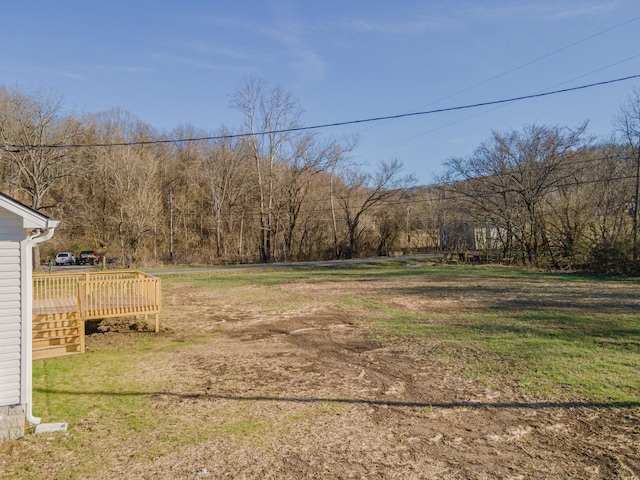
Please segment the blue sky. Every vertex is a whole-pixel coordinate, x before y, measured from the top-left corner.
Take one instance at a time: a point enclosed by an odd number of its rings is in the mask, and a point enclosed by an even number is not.
[[[0,36],[3,45],[0,84],[26,92],[47,88],[63,98],[66,108],[79,112],[98,112],[120,107],[163,132],[186,124],[213,133],[222,126],[237,130],[243,121],[228,99],[251,74],[291,92],[304,110],[302,121],[306,126],[457,106],[514,97],[640,74],[640,4],[637,0],[427,1],[326,0],[319,2],[285,0],[263,1],[179,1],[115,0],[98,2],[26,0],[3,3]],[[415,173],[420,183],[426,184],[443,171],[443,162],[453,157],[468,156],[493,130],[506,131],[534,123],[575,127],[588,120],[590,134],[605,140],[613,131],[612,118],[640,82],[634,80],[495,107],[489,107],[319,130],[323,138],[359,134],[360,141],[352,159],[373,167],[381,160],[401,159],[407,173]]]

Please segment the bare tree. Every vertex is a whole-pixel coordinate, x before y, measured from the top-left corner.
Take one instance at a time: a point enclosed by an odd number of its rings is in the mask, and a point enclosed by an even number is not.
[[[353,136],[345,140],[344,145],[344,149],[334,149],[331,153],[328,159],[327,169],[329,173],[329,196],[333,245],[333,257],[337,259],[340,258],[342,250],[340,244],[337,216],[336,191],[340,179],[342,179],[347,172],[355,169],[356,165],[350,162],[347,154],[356,148],[358,141],[358,136]]]
[[[639,197],[640,193],[640,89],[636,88],[630,96],[627,101],[620,109],[615,121],[617,131],[621,134],[626,145],[627,156],[631,164],[631,168],[634,176],[634,188],[633,197],[631,201],[632,225],[632,257],[634,261],[638,260],[639,251],[638,242]]]
[[[277,177],[280,167],[287,164],[295,154],[294,139],[296,135],[292,130],[300,126],[301,108],[291,95],[279,87],[268,88],[265,81],[252,76],[244,82],[232,98],[232,106],[244,115],[244,130],[252,135],[248,142],[251,150],[256,172],[256,187],[259,203],[260,237],[260,262],[269,262],[273,260],[275,248],[276,222],[275,214]]]
[[[441,248],[440,234],[444,227],[446,222],[449,217],[448,206],[453,204],[453,200],[448,198],[446,191],[446,183],[436,180],[439,184],[417,187],[411,194],[411,201],[409,205],[411,217],[407,217],[407,231],[411,236],[407,238],[407,246],[416,249],[433,251]]]
[[[152,238],[161,213],[161,191],[158,180],[159,163],[156,159],[155,145],[137,145],[135,146],[111,146],[100,151],[100,187],[105,199],[105,221],[118,244],[120,252],[131,262],[138,262],[144,240]],[[125,112],[116,110],[102,115],[96,125],[96,137],[104,143],[123,143],[129,141],[149,141],[154,135],[148,126],[133,116]]]
[[[72,117],[60,117],[62,100],[51,93],[41,93],[31,96],[1,88],[0,93],[0,140],[5,146],[3,157],[0,161],[5,164],[4,170],[8,176],[4,180],[14,189],[27,195],[31,207],[37,210],[45,210],[54,206],[46,203],[47,196],[56,183],[70,174],[73,168],[68,161],[69,154],[67,146],[72,144],[82,131],[80,123]]]
[[[204,199],[208,199],[212,209],[215,233],[215,253],[218,258],[227,255],[224,239],[225,231],[225,218],[229,218],[240,194],[248,179],[241,177],[241,167],[245,151],[242,141],[234,141],[227,130],[221,130],[219,134],[220,140],[200,145],[199,162],[199,169],[189,172],[194,184],[200,184]]]
[[[379,162],[378,170],[373,173],[363,173],[353,170],[348,170],[344,186],[337,196],[343,212],[346,229],[346,242],[341,253],[345,258],[354,258],[360,254],[364,232],[369,225],[365,222],[366,215],[376,207],[393,198],[397,200],[403,197],[404,191],[415,183],[415,178],[411,175],[400,177],[403,166],[399,160],[393,160],[389,162]]]
[[[312,188],[318,188],[318,184],[314,180],[321,173],[331,169],[347,152],[351,150],[353,144],[348,142],[340,143],[333,139],[323,142],[318,141],[314,135],[300,135],[295,142],[296,149],[293,156],[283,169],[280,184],[282,192],[282,203],[281,214],[284,219],[283,244],[285,256],[299,258],[300,251],[294,252],[293,247],[296,242],[296,235],[301,234],[306,231],[299,228],[300,222],[309,225],[308,218],[302,218],[305,214],[303,208],[306,203],[313,216],[318,210],[318,204],[308,204],[307,200],[310,196]]]
[[[520,247],[522,260],[530,264],[537,264],[543,253],[554,256],[548,236],[545,213],[545,197],[561,183],[571,176],[571,169],[567,168],[569,155],[583,144],[582,136],[586,128],[585,124],[574,130],[533,125],[524,128],[523,132],[514,131],[504,134],[494,132],[490,140],[484,143],[467,159],[455,159],[448,162],[450,177],[456,180],[455,189],[466,201],[468,214],[477,218],[486,217],[495,225],[507,232],[508,238],[513,238]]]
[[[589,250],[593,246],[591,238],[598,208],[598,190],[601,183],[607,180],[600,175],[605,171],[599,167],[607,162],[603,150],[596,146],[581,149],[567,154],[567,161],[562,168],[561,176],[564,180],[557,182],[555,189],[551,190],[544,198],[544,210],[547,215],[546,221],[548,239],[551,246],[552,262],[555,258],[555,267],[570,267],[585,265],[588,260]]]

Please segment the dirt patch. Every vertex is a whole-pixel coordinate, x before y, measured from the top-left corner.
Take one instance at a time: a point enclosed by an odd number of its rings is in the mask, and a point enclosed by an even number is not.
[[[200,341],[170,351],[142,366],[149,375],[161,375],[172,381],[169,390],[148,395],[160,422],[172,420],[186,426],[184,443],[150,454],[152,447],[164,445],[151,430],[111,446],[97,431],[91,442],[105,458],[105,466],[82,478],[175,479],[254,478],[470,479],[581,478],[638,478],[640,474],[640,410],[577,402],[555,403],[520,396],[508,381],[494,388],[463,377],[461,365],[442,361],[439,343],[407,339],[381,342],[373,336],[365,308],[340,306],[340,291],[359,292],[365,297],[385,291],[387,304],[417,311],[431,306],[438,312],[455,308],[451,296],[414,294],[427,288],[423,279],[407,278],[388,280],[334,284],[320,282],[282,286],[283,292],[299,294],[301,299],[278,312],[258,301],[216,295],[180,285],[164,293],[171,300],[162,316],[164,338],[177,342],[197,336]],[[11,455],[0,456],[5,465],[20,461],[14,455],[48,456],[53,473],[58,462],[71,461],[41,440],[28,439],[16,444]],[[117,341],[135,341],[136,333],[113,330],[91,336],[88,349],[112,348]],[[96,420],[89,418],[75,428],[88,431]],[[483,296],[465,300],[471,309]]]
[[[159,461],[153,469],[163,470],[174,461],[203,465],[198,478],[222,478],[239,474],[252,478],[633,478],[640,473],[640,415],[636,411],[545,403],[518,397],[508,385],[496,390],[466,379],[449,364],[443,365],[439,360],[437,343],[401,341],[389,346],[372,341],[365,319],[358,317],[356,309],[345,312],[334,304],[339,294],[332,285],[313,283],[287,286],[309,299],[295,309],[274,314],[262,311],[259,305],[238,305],[228,298],[226,304],[215,306],[216,316],[204,308],[202,322],[217,325],[219,335],[196,350],[183,371],[192,371],[201,378],[203,395],[192,398],[193,404],[215,402],[246,402],[264,418],[286,424],[292,416],[309,417],[295,422],[295,428],[273,428],[268,445],[243,445],[238,453],[234,442],[213,442]],[[405,294],[412,280],[401,282],[346,282],[339,287],[348,292],[360,291],[364,297],[386,289],[388,304],[396,303],[408,309],[421,309],[431,305],[439,310],[451,309],[456,299]],[[157,405],[179,401],[174,398],[158,397]],[[464,299],[467,306],[482,301],[482,297]],[[233,377],[233,384],[221,385]]]

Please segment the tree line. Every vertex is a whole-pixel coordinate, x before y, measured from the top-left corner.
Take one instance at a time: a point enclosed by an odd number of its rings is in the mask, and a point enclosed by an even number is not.
[[[357,138],[323,138],[316,133],[300,130],[302,108],[289,93],[258,78],[248,78],[231,97],[231,106],[241,112],[245,121],[238,132],[222,127],[213,134],[185,125],[163,135],[128,112],[116,109],[98,114],[64,115],[62,100],[51,92],[28,94],[6,88],[0,88],[0,190],[39,211],[61,221],[54,238],[43,247],[42,260],[59,251],[97,250],[108,258],[117,258],[120,265],[149,265],[169,262],[190,263],[264,262],[348,258],[382,253],[391,235],[375,226],[387,201],[403,199],[414,178],[403,174],[401,161],[381,161],[373,172],[365,172],[349,158],[357,143]]]
[[[205,264],[341,259],[404,252],[444,252],[479,251],[505,261],[541,267],[562,268],[586,268],[615,273],[638,273],[638,195],[640,176],[640,92],[635,91],[621,107],[611,139],[597,142],[587,136],[586,123],[576,128],[534,125],[507,132],[494,132],[469,157],[448,160],[446,173],[431,186],[416,186],[414,176],[405,174],[399,160],[381,161],[374,170],[365,170],[351,159],[358,138],[327,138],[301,127],[301,106],[287,91],[254,77],[246,79],[231,97],[231,106],[242,114],[243,123],[236,131],[223,126],[212,134],[187,125],[162,134],[127,111],[115,109],[104,113],[65,114],[61,98],[46,92],[31,94],[0,87],[0,191],[62,222],[53,239],[43,246],[42,259],[61,251],[97,250],[122,265]]]
[[[518,131],[494,132],[469,157],[452,159],[447,162],[447,170],[434,194],[436,199],[446,199],[437,203],[445,220],[441,226],[441,231],[449,232],[445,243],[456,249],[456,242],[497,253],[503,258],[516,263],[547,268],[587,269],[604,273],[639,274],[638,199],[640,180],[640,91],[635,90],[620,108],[614,122],[614,131],[608,141],[595,142],[586,135],[586,123],[576,128],[530,125]]]

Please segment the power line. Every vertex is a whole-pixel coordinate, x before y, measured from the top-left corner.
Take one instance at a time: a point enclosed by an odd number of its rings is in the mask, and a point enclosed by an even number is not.
[[[640,20],[640,15],[632,18],[595,33],[545,54],[514,67],[462,89],[433,101],[423,106],[415,108],[418,110],[425,108],[440,102],[454,97],[460,94],[491,82],[495,80],[508,75],[519,70],[555,55],[594,38],[638,20]]]
[[[635,17],[600,31],[569,44],[515,67],[461,90],[446,97],[444,97],[431,103],[432,104],[452,97],[502,77],[550,57],[555,55],[603,34],[633,22],[639,20],[640,16]]]
[[[163,139],[142,141],[84,144],[50,144],[18,145],[0,144],[0,150],[11,152],[17,152],[28,149],[107,147],[152,145],[163,144],[176,144],[188,142],[207,141],[240,138],[306,131],[381,121],[428,115],[447,112],[477,108],[487,106],[503,104],[561,94],[640,78],[639,74],[557,90],[496,100],[430,110],[375,117],[307,126],[248,133],[243,133],[182,139]]]
[[[402,143],[449,127],[477,117],[496,110],[505,106],[503,103],[502,105],[498,105],[491,109],[485,110],[451,122],[431,129],[427,131],[394,142],[383,146],[377,149],[358,155],[359,156],[365,156],[370,154]],[[561,86],[584,77],[612,67],[636,58],[640,57],[640,54],[635,55],[597,69],[544,89],[537,93],[542,93],[547,90]],[[453,94],[444,98],[449,98],[457,94]],[[465,91],[474,87],[470,87],[460,92]],[[495,79],[502,75],[498,75]]]

